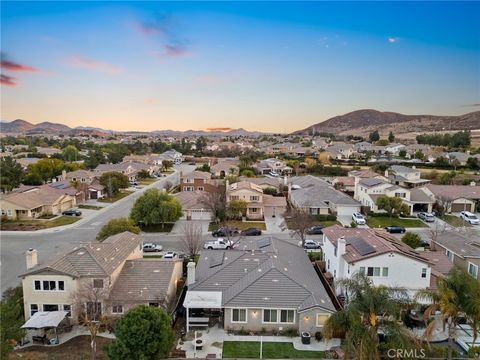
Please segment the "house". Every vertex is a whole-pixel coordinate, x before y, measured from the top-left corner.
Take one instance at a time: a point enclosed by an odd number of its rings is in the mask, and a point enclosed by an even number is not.
[[[62,174],[61,179],[64,180],[71,182],[87,183],[89,184],[93,182],[96,176],[94,172],[87,170],[86,170],[81,169],[70,172],[62,171]]]
[[[196,191],[204,191],[211,192],[218,191],[218,187],[216,186],[214,182],[211,178],[211,174],[207,172],[199,171],[194,171],[187,174],[180,173],[180,183],[179,187],[181,192]]]
[[[291,177],[288,187],[288,198],[292,206],[299,208],[307,209],[311,215],[330,214],[335,214],[338,216],[351,216],[352,213],[360,211],[360,203],[344,193],[336,189],[325,181],[312,175]]]
[[[479,270],[480,264],[480,241],[454,231],[448,231],[437,235],[436,239],[433,242],[436,249],[443,251],[452,264],[463,269],[468,272],[471,276],[480,281],[480,274]]]
[[[178,165],[182,163],[184,159],[183,155],[179,152],[173,149],[166,151],[159,156],[162,161],[167,160],[167,161],[171,161],[173,164]]]
[[[147,165],[142,163],[126,162],[114,164],[99,164],[94,170],[95,176],[100,177],[105,173],[110,172],[118,172],[123,174],[128,177],[129,181],[133,182],[137,181],[138,177],[138,173],[142,171],[147,171],[151,175],[159,170],[158,166],[151,165]]]
[[[352,144],[342,143],[337,143],[330,146],[325,150],[330,158],[337,159],[348,159],[353,156],[355,152],[354,147]]]
[[[153,165],[160,167],[162,166],[162,158],[161,156],[157,154],[137,155],[131,154],[133,155],[128,155],[123,158],[123,162],[144,163],[142,164]]]
[[[187,331],[197,323],[198,317],[190,316],[196,313],[203,316],[211,309],[217,310],[224,328],[228,330],[260,331],[264,330],[280,332],[290,329],[300,332],[308,331],[313,334],[322,329],[327,319],[336,310],[320,279],[303,249],[290,243],[273,238],[265,238],[261,240],[243,240],[236,250],[206,250],[201,253],[197,266],[193,262],[188,264],[187,282],[188,288],[184,303],[187,313]]]
[[[399,165],[391,165],[385,172],[385,178],[389,179],[392,184],[398,185],[404,187],[412,188],[426,185],[431,181],[426,179],[421,179],[421,173],[414,166],[410,168],[410,167]]]
[[[48,157],[49,157],[56,154],[61,154],[63,150],[51,147],[37,147],[37,153],[45,155]]]
[[[455,212],[467,211],[474,212],[480,210],[480,186],[476,186],[473,182],[473,185],[437,185],[429,184],[425,187],[426,193],[430,196],[432,200],[437,202],[444,207],[446,212],[450,213]]]
[[[264,190],[268,188],[272,188],[276,189],[279,193],[281,189],[282,191],[283,186],[287,184],[287,178],[286,176],[282,177],[260,177],[250,178],[242,176],[240,176],[239,179],[241,181],[246,181],[250,182],[259,186]]]
[[[384,147],[385,154],[386,153],[388,153],[395,156],[399,156],[399,152],[402,150],[405,150],[406,146],[402,144],[401,144],[392,143]]]
[[[334,179],[333,178],[332,184],[336,189],[353,194],[355,190],[355,178],[351,176],[341,176]]]
[[[209,209],[207,209],[206,202],[207,200],[205,191],[194,190],[196,191],[181,191],[172,195],[178,200],[182,207],[183,215],[180,219],[185,220],[212,220],[214,213]]]
[[[382,285],[392,287],[404,287],[412,297],[417,291],[430,288],[432,262],[387,233],[367,228],[344,228],[338,225],[334,225],[323,229],[323,250],[326,263],[326,270],[332,275],[334,280],[349,279],[356,273],[365,273],[376,286]],[[342,288],[337,288],[337,295],[342,292]]]
[[[210,171],[212,175],[213,176],[218,177],[222,177],[222,178],[228,175],[238,175],[239,171],[239,160],[237,159],[219,159],[218,163],[210,167]]]
[[[23,291],[25,317],[27,321],[36,311],[68,311],[72,322],[76,323],[81,309],[79,302],[86,303],[87,307],[94,305],[102,315],[113,316],[122,314],[132,307],[141,304],[160,306],[168,309],[175,300],[178,280],[182,277],[182,262],[178,260],[143,259],[142,237],[128,232],[124,232],[108,238],[102,242],[93,242],[78,247],[58,258],[50,260],[44,264],[38,264],[38,252],[31,248],[27,253],[27,272],[21,275]]]
[[[75,197],[70,195],[64,194],[63,191],[57,191],[47,185],[37,187],[33,187],[21,192],[13,192],[7,195],[0,197],[0,202],[1,214],[12,220],[20,220],[35,219],[45,215],[59,215],[64,211],[69,209],[76,204]]]
[[[450,163],[453,164],[457,161],[458,165],[464,165],[466,164],[469,157],[471,157],[470,154],[462,152],[450,152],[446,154],[446,156]]]
[[[93,199],[98,199],[102,198],[106,195],[104,186],[100,184],[98,178],[94,172],[86,170],[80,169],[75,171],[69,172],[62,171],[62,176],[61,174],[60,179],[69,183],[75,182],[79,184],[79,189],[85,192],[85,196],[84,200]]]
[[[290,174],[292,171],[292,167],[286,166],[284,162],[275,158],[270,158],[258,161],[253,167],[257,173],[262,174],[267,174],[271,172],[283,175],[284,174]]]
[[[263,193],[263,189],[260,186],[248,181],[242,181],[231,184],[230,185],[227,180],[226,187],[226,198],[227,204],[233,200],[244,200],[247,204],[247,209],[245,215],[247,219],[258,220],[264,219],[265,216],[271,216],[283,213],[286,209],[286,199],[283,197],[276,197],[269,195]]]
[[[436,289],[437,287],[438,280],[445,278],[452,269],[453,269],[454,265],[449,259],[445,253],[445,252],[442,248],[442,251],[426,251],[422,252],[422,256],[428,259],[432,264],[431,274],[430,289]]]

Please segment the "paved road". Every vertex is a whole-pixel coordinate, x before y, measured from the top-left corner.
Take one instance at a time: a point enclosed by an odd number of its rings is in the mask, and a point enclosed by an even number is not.
[[[125,198],[115,203],[110,205],[104,210],[99,210],[97,215],[89,219],[81,220],[65,229],[55,229],[45,230],[38,232],[16,232],[0,233],[0,252],[1,290],[2,292],[9,287],[15,286],[20,283],[19,275],[26,271],[25,252],[30,248],[34,248],[38,250],[39,262],[41,263],[62,254],[76,246],[93,241],[101,227],[112,218],[128,216],[131,208],[135,200],[146,190],[150,188],[163,188],[167,181],[174,184],[178,184],[179,180],[179,171],[187,172],[193,170],[192,166],[184,164],[176,167],[176,172],[154,183],[139,190]]]

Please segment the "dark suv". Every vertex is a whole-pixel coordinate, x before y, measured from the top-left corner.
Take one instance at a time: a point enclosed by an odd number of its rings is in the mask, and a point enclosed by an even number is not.
[[[80,216],[82,215],[81,211],[74,209],[70,209],[65,211],[61,214],[63,215],[68,216]]]
[[[239,234],[239,230],[235,228],[227,228],[221,227],[216,230],[212,231],[212,236],[217,237],[225,237],[229,236],[238,235]]]

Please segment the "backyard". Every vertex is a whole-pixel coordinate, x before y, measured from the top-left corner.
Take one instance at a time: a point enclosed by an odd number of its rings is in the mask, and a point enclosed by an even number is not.
[[[0,229],[4,231],[31,231],[50,228],[67,225],[74,223],[80,219],[80,217],[70,216],[60,216],[51,220],[27,220],[11,221],[9,220],[0,222]]]
[[[266,227],[264,222],[251,222],[233,221],[229,221],[228,223],[228,227],[233,228],[237,228],[240,230],[244,230],[250,228],[256,228],[262,230],[266,230]],[[211,222],[209,225],[208,231],[213,231],[219,228],[224,226],[224,224],[218,224]]]
[[[400,226],[406,228],[413,228],[428,227],[425,223],[420,220],[416,219],[410,219],[394,217],[391,218],[387,216],[381,216],[373,217],[371,216],[367,218],[367,225],[371,228],[383,228],[387,226]]]
[[[296,358],[311,359],[315,359],[324,358],[324,352],[318,351],[301,351],[294,348],[292,343],[282,342],[263,342],[263,354],[262,358],[267,359],[292,359]],[[223,344],[223,358],[259,358],[260,352],[260,342],[255,342],[225,341]]]

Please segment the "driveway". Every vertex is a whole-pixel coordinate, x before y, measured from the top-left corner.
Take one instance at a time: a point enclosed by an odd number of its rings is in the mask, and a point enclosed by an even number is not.
[[[211,220],[178,220],[174,225],[170,233],[171,234],[178,235],[182,235],[184,232],[184,227],[187,226],[191,226],[200,227],[202,230],[202,234],[207,234],[209,233],[208,229],[210,221]]]
[[[271,207],[265,207],[265,222],[266,228],[265,233],[276,234],[281,233],[288,230],[284,219],[283,214],[277,212],[276,211],[274,215],[274,209]]]

